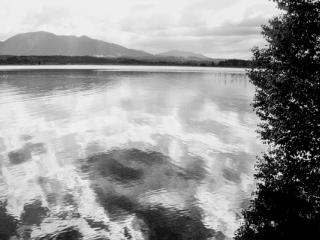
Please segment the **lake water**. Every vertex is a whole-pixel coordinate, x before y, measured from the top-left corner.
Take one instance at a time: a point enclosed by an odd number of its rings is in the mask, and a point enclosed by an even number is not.
[[[254,187],[253,176],[255,156],[263,150],[256,133],[257,119],[250,105],[255,91],[242,69],[197,68],[185,67],[83,66],[47,66],[43,67],[0,67],[0,239],[162,239],[231,239],[241,220],[241,211],[246,205]]]

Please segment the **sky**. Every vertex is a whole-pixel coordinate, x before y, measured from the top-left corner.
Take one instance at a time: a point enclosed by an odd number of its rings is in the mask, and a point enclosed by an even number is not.
[[[44,31],[65,35],[75,35],[80,36],[84,35],[106,41],[119,44],[129,48],[144,50],[154,54],[170,50],[190,51],[215,58],[241,58],[248,59],[251,55],[250,49],[254,46],[262,46],[266,43],[260,33],[262,24],[266,24],[269,19],[279,13],[274,3],[268,0],[115,0],[18,0],[0,0],[0,42],[16,34],[25,32]]]

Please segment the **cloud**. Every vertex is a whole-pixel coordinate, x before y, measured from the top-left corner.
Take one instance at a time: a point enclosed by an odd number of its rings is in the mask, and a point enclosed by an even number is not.
[[[61,23],[61,19],[62,19],[66,18],[69,13],[68,9],[66,9],[59,7],[50,8],[47,6],[43,6],[42,8],[37,10],[37,11],[30,13],[26,16],[23,22],[24,24],[34,26],[41,26]]]
[[[206,28],[199,29],[193,33],[197,36],[225,36],[223,37],[232,36],[248,36],[253,35],[258,36],[258,35],[261,31],[261,25],[266,24],[268,20],[264,17],[256,17],[254,18],[250,18],[244,19],[239,22],[235,23],[231,22],[226,22],[219,26],[220,27]]]
[[[132,48],[138,48],[155,53],[176,48],[212,55],[217,54],[221,57],[229,56],[229,52],[234,52],[234,56],[248,57],[250,47],[246,43],[262,43],[259,26],[269,18],[277,13],[274,3],[267,0],[181,0],[120,0],[116,1],[108,0],[58,0],[54,1],[34,0],[25,1],[21,0],[0,0],[0,41],[19,33],[23,32],[43,30],[58,34],[77,35],[86,35],[103,40],[120,44]],[[229,45],[233,43],[236,48]]]
[[[249,58],[250,50],[253,46],[261,46],[264,44],[264,40],[262,38],[255,36],[249,37],[246,35],[244,36],[227,36],[229,37],[221,36],[197,37],[164,37],[151,40],[147,39],[143,41],[137,43],[137,46],[151,51],[155,49],[159,49],[159,51],[164,51],[167,49],[174,49],[183,50],[190,49],[195,52],[199,52],[211,57],[216,58],[224,57],[229,58]]]

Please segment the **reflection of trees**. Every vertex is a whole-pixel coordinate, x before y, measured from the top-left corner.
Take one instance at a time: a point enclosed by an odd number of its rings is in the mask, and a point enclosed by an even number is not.
[[[83,161],[82,171],[88,175],[99,197],[101,203],[115,219],[122,218],[121,214],[134,214],[139,218],[143,220],[147,227],[147,235],[152,239],[206,239],[213,236],[223,236],[222,232],[217,232],[208,229],[203,225],[201,210],[193,203],[194,199],[194,193],[197,182],[206,176],[206,171],[204,167],[201,163],[201,159],[194,159],[194,162],[189,164],[186,170],[172,164],[170,159],[158,152],[146,152],[135,149],[129,149],[127,150],[113,150],[109,152],[94,155]],[[138,200],[145,194],[155,194],[155,198],[162,191],[171,191],[185,197],[184,201],[189,202],[186,209],[178,209],[172,206],[160,205],[156,203],[142,203]]]

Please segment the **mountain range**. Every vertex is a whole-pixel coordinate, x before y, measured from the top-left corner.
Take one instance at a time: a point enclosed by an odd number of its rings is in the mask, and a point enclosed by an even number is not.
[[[173,50],[169,51],[157,54],[157,56],[164,57],[169,57],[184,58],[192,60],[212,60],[212,59],[201,54],[194,53],[192,52],[176,50]]]
[[[91,56],[102,57],[117,58],[122,57],[140,59],[150,59],[155,58],[160,59],[173,58],[178,59],[197,60],[201,61],[206,60],[213,60],[203,55],[190,52],[174,50],[153,55],[144,51],[126,48],[120,45],[99,40],[83,36],[79,37],[75,36],[57,35],[48,32],[40,31],[38,32],[33,32],[18,34],[0,43],[0,55],[38,56],[62,55],[65,56]]]

